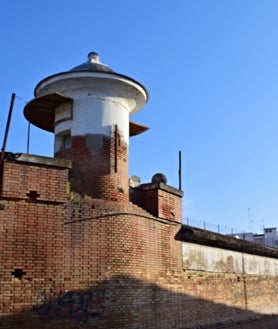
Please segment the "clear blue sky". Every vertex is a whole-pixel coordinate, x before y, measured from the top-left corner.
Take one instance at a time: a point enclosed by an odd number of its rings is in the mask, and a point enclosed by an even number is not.
[[[161,172],[167,175],[169,185],[178,187],[178,151],[182,150],[182,187],[184,191],[184,217],[260,233],[263,224],[267,227],[278,227],[278,1],[274,0],[115,0],[54,0],[10,0],[1,2],[0,19],[0,42],[2,46],[0,68],[0,141],[2,145],[11,93],[17,94],[7,148],[10,152],[26,152],[27,124],[22,113],[24,102],[32,99],[34,86],[46,76],[67,70],[86,61],[88,51],[99,52],[102,61],[118,72],[130,76],[145,85],[149,92],[150,99],[146,107],[131,119],[151,127],[149,131],[132,139],[130,145],[130,175],[139,175],[142,182],[149,182],[154,173]],[[53,136],[32,127],[30,153],[45,155],[53,155]]]

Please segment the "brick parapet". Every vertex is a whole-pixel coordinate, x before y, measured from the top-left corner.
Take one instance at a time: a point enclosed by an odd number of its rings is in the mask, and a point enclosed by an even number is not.
[[[183,192],[175,188],[162,183],[154,184],[150,183],[148,184],[142,184],[134,188],[130,188],[130,199],[133,203],[150,212],[153,216],[180,223],[182,222],[182,200]]]
[[[35,200],[49,202],[66,202],[67,198],[67,188],[68,172],[69,168],[65,167],[45,164],[43,161],[43,157],[41,157],[41,162],[26,163],[25,161],[19,161],[15,158],[10,156],[3,162],[1,186],[1,198],[5,198],[22,199],[31,201]]]

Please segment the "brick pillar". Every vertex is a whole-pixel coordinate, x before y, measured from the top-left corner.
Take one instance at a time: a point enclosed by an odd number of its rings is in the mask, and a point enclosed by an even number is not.
[[[157,174],[153,176],[151,183],[143,184],[134,187],[130,187],[130,201],[139,206],[153,215],[157,217],[172,221],[182,223],[182,203],[183,191],[182,191],[171,186],[167,185],[167,181],[166,177],[162,174]]]

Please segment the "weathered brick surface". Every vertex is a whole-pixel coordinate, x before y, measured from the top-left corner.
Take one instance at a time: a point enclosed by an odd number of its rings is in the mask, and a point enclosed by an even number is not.
[[[68,169],[46,166],[33,165],[10,161],[4,161],[3,166],[4,173],[2,183],[2,198],[27,199],[32,199],[33,195],[30,191],[37,192],[33,194],[38,200],[54,202],[66,202],[66,186],[65,182],[67,181],[68,173]]]
[[[182,222],[182,191],[176,189],[167,185],[163,184],[143,184],[136,188],[130,188],[130,200],[134,203],[146,210],[156,217],[157,217],[180,223]]]
[[[0,201],[5,207],[0,213],[0,329],[55,329],[61,328],[120,329],[219,328],[242,321],[259,319],[261,315],[277,313],[277,277],[244,276],[233,273],[215,273],[183,269],[181,242],[175,239],[181,224],[155,216],[132,203],[98,199],[72,194],[66,195],[65,191],[67,178],[63,170],[39,166],[26,166],[25,164],[5,163],[4,178],[4,186],[5,198]],[[29,200],[26,195],[32,186],[44,199]],[[45,183],[35,182],[31,184],[33,174],[41,178],[48,173],[48,178]],[[20,189],[12,181],[23,172],[28,178],[19,180]],[[57,192],[47,193],[57,179],[60,186]],[[58,202],[46,202],[55,200],[56,193]]]
[[[100,135],[90,135],[88,136],[73,136],[71,139],[71,148],[58,151],[54,156],[73,160],[73,166],[70,177],[71,187],[73,191],[84,195],[88,195],[94,198],[109,200],[120,202],[128,202],[129,195],[128,182],[128,147],[125,142],[120,140],[120,136],[116,139]],[[94,138],[98,143],[93,143],[90,141]]]

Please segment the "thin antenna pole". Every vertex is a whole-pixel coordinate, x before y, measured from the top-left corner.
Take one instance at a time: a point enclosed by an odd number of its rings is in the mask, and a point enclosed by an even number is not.
[[[2,164],[5,154],[6,147],[9,130],[12,114],[14,103],[16,95],[15,93],[12,93],[10,105],[8,116],[7,120],[5,133],[2,147],[1,151],[0,168],[2,167]]]
[[[179,190],[183,189],[182,188],[181,175],[182,177],[181,168],[182,162],[182,158],[181,151],[179,151],[179,168],[178,172],[179,180]]]

